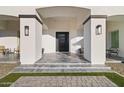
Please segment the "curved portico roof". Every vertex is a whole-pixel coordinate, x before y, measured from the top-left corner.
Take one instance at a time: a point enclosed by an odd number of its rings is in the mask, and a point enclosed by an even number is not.
[[[62,22],[66,21],[71,21],[69,22],[74,21],[72,22],[73,24],[76,19],[76,23],[79,27],[86,19],[87,18],[89,17],[91,11],[90,10],[90,9],[80,7],[66,6],[53,6],[51,7],[46,7],[38,8],[37,11],[38,12],[40,16],[43,20],[45,22],[48,20],[51,21],[49,20],[54,21],[52,20],[56,21],[61,24],[60,22],[64,23]],[[47,23],[45,23],[46,24],[47,26]]]
[[[66,6],[56,6],[52,7],[46,7],[37,9],[38,13],[44,18],[53,17],[83,17],[88,15],[89,13],[90,15],[90,9],[82,8],[78,7]]]

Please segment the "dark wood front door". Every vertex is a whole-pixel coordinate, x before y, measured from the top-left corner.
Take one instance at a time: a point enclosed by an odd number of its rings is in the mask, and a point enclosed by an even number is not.
[[[56,50],[60,52],[69,52],[69,32],[56,32]]]

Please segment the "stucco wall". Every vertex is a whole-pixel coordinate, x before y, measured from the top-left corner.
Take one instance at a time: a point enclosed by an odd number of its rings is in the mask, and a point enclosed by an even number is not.
[[[84,57],[92,63],[90,64],[105,64],[106,58],[106,51],[105,53],[106,47],[106,19],[104,18],[92,18],[88,21],[86,21],[88,22],[84,24]],[[96,26],[98,25],[102,25],[102,34],[98,35],[96,33]]]
[[[21,64],[32,64],[37,61],[42,57],[42,51],[41,53],[42,48],[41,50],[42,46],[41,42],[42,40],[42,25],[34,18],[20,18],[20,58]],[[24,26],[29,26],[29,36],[25,36]]]
[[[106,19],[104,18],[92,18],[91,21],[91,58],[92,64],[105,64],[106,58]],[[98,25],[102,25],[102,34],[98,35],[96,35],[96,26]]]
[[[89,61],[91,61],[91,20],[88,21],[88,22],[84,24],[84,57]]]
[[[111,36],[110,32],[112,31],[119,30],[119,56],[124,57],[124,38],[123,40],[124,36],[124,22],[107,22],[107,48],[110,48],[111,46]]]
[[[36,61],[35,58],[35,18],[21,18],[20,21],[20,62],[23,64],[27,64],[34,63]],[[29,26],[29,36],[25,36],[24,30],[24,26]]]
[[[35,21],[35,26],[36,26],[35,30],[36,28],[35,33],[36,31],[35,36],[35,46],[36,44],[35,48],[36,50],[35,51],[36,57],[35,55],[36,60],[39,60],[42,56],[42,26],[36,19]]]
[[[82,47],[83,47],[83,30],[82,28],[78,29],[79,25],[78,23],[77,25],[77,19],[75,18],[68,18],[64,17],[66,18],[52,18],[46,19],[46,21],[45,22],[48,27],[48,29],[49,30],[43,31],[43,48],[45,49],[45,53],[55,53],[56,51],[56,32],[69,32],[69,51],[74,53],[78,52],[78,49]]]

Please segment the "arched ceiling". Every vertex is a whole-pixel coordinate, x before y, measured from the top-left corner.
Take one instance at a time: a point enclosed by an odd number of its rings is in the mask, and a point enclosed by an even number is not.
[[[78,26],[82,25],[82,24],[86,19],[87,18],[88,18],[91,12],[90,9],[80,7],[66,6],[53,6],[51,7],[42,7],[37,9],[37,11],[40,16],[46,25],[48,25],[48,19],[49,21],[54,20],[61,24],[65,21],[70,20],[71,23],[71,21],[74,22],[75,19],[77,21],[75,21],[77,25]]]
[[[76,7],[68,6],[55,6],[53,7],[49,7],[41,8],[37,9],[38,13],[44,18],[53,17],[84,17],[90,14],[90,10],[85,8]]]

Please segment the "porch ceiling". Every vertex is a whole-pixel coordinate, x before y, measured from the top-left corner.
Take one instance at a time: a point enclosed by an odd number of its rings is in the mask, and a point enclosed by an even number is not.
[[[48,21],[49,19],[51,23],[54,19],[55,22],[56,20],[61,26],[65,20],[66,23],[68,19],[70,22],[75,24],[74,21],[75,20],[76,20],[76,24],[79,28],[88,16],[89,17],[91,11],[90,10],[90,9],[83,8],[70,6],[55,6],[53,7],[46,7],[37,9],[37,13],[38,12],[40,16],[43,20],[46,26],[49,28],[47,20]]]
[[[19,18],[14,16],[4,15],[0,15],[0,31],[7,31],[5,32],[9,31],[7,32],[14,31],[19,31]]]
[[[20,19],[18,17],[5,15],[0,15],[0,20],[2,20],[6,21],[11,20],[18,21]]]
[[[43,18],[54,17],[83,17],[90,13],[90,10],[85,8],[76,7],[68,6],[54,6],[56,7],[51,7],[41,8],[37,9],[40,14],[40,16],[41,14]]]
[[[107,19],[108,22],[124,22],[124,15],[117,15],[113,16],[109,16]]]

